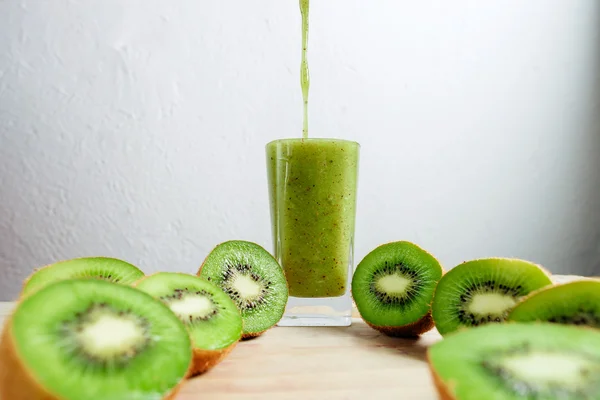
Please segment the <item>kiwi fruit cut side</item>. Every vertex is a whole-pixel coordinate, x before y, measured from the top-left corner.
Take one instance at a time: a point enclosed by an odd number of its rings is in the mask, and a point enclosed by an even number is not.
[[[21,297],[26,296],[52,283],[62,280],[84,278],[96,278],[119,284],[130,285],[144,276],[143,272],[135,266],[122,260],[108,257],[84,257],[60,261],[35,270],[24,282],[21,293]]]
[[[520,299],[533,291],[552,284],[549,274],[539,266],[524,260],[507,258],[484,258],[465,262],[448,271],[440,280],[435,290],[432,306],[432,316],[439,334],[444,335],[459,329],[491,323],[499,323],[505,321],[510,311]]]
[[[233,300],[217,286],[202,278],[184,273],[160,272],[144,278],[136,283],[135,287],[149,294],[165,303],[179,318],[187,328],[190,334],[194,351],[194,360],[191,375],[196,375],[204,373],[220,362],[236,345],[241,338],[242,328],[242,321],[241,314]]]
[[[527,322],[534,321],[541,321],[561,324],[582,325],[600,329],[600,281],[582,280],[548,287],[535,291],[523,299],[513,308],[508,317],[509,321]]]
[[[258,336],[279,322],[283,315],[288,299],[288,287],[282,268],[272,255],[259,245],[251,242],[239,240],[232,240],[217,245],[207,256],[197,274],[220,287],[236,304],[241,313],[243,322],[242,338],[246,339]]]
[[[0,342],[0,399],[55,400],[155,400],[172,398],[189,373],[192,362],[192,346],[187,330],[176,315],[164,304],[148,294],[131,287],[94,279],[73,279],[50,284],[20,301],[5,325]]]
[[[358,311],[365,322],[375,329],[389,336],[413,337],[432,329],[434,325],[431,316],[431,304],[435,288],[443,273],[440,263],[430,254],[415,244],[405,241],[399,241],[381,245],[365,256],[357,266],[352,278],[352,295]]]
[[[427,354],[429,368],[441,399],[473,400],[492,399],[498,400],[545,399],[600,399],[600,331],[582,327],[544,323],[506,323],[502,324],[490,324],[453,333],[429,347]]]

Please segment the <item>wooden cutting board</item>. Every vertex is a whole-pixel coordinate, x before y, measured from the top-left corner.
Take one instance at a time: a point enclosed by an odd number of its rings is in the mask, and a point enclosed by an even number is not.
[[[176,400],[220,399],[260,399],[264,400],[275,399],[375,399],[382,400],[386,399],[435,400],[437,396],[425,361],[427,347],[441,338],[437,331],[430,331],[417,340],[402,339],[386,337],[365,325],[356,314],[351,327],[316,328],[275,327],[256,339],[241,342],[224,361],[204,375],[190,380],[182,388]],[[14,303],[0,303],[0,325],[9,313]],[[581,277],[557,275],[553,277],[556,282],[567,282]]]

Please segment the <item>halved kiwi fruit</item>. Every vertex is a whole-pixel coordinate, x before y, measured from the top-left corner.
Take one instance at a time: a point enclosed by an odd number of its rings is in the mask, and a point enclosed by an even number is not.
[[[498,400],[549,399],[600,399],[600,331],[580,327],[542,323],[507,323],[488,325],[460,331],[449,335],[429,348],[427,354],[429,367],[441,399],[473,400],[492,399]]]
[[[164,304],[148,294],[131,287],[93,279],[74,279],[51,284],[23,299],[5,325],[0,343],[0,399],[55,400],[139,400],[171,398],[188,373],[192,360],[192,348],[188,332],[177,316]]]
[[[233,300],[217,286],[202,278],[184,273],[160,272],[144,278],[135,284],[136,288],[146,292],[165,303],[180,319],[189,330],[194,348],[194,364],[192,370],[192,375],[204,373],[220,362],[235,346],[241,338],[242,328],[242,320],[240,312]]]
[[[217,285],[232,298],[241,312],[243,323],[243,330],[242,337],[246,339],[258,336],[276,324],[283,315],[288,298],[288,286],[282,269],[274,257],[259,245],[248,241],[234,240],[219,244],[207,256],[199,270],[198,275]]]
[[[510,311],[521,298],[533,291],[552,284],[549,274],[537,265],[524,260],[505,258],[487,258],[465,262],[455,267],[446,273],[439,282],[435,290],[432,307],[432,316],[436,327],[440,334],[444,335],[463,327],[470,327],[490,323],[497,323],[505,321]]]
[[[144,273],[138,268],[131,264],[119,259],[107,257],[85,257],[66,260],[57,262],[35,270],[25,281],[21,292],[21,296],[26,296],[52,283],[62,280],[84,278],[95,278],[105,280],[114,283],[129,285],[143,277]]]
[[[582,280],[543,288],[530,294],[513,308],[508,317],[509,321],[527,322],[532,321],[543,321],[562,324],[583,325],[600,329],[600,281]]]
[[[415,244],[405,241],[399,241],[381,245],[368,253],[357,266],[352,278],[352,295],[361,316],[366,323],[385,334],[391,336],[414,336],[432,329],[434,325],[431,316],[431,304],[435,287],[442,276],[443,270],[439,262],[430,254]]]

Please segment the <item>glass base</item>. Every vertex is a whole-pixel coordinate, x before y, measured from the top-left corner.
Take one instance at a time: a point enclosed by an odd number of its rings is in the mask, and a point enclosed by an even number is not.
[[[351,326],[352,302],[349,292],[344,296],[329,298],[307,298],[289,297],[284,315],[277,325],[282,327],[337,326]]]

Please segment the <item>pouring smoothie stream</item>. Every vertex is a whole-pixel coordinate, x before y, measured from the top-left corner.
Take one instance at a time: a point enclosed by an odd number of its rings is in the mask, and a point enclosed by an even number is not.
[[[302,20],[302,46],[300,72],[303,106],[303,128],[301,137],[281,139],[270,142],[266,147],[268,179],[274,253],[284,270],[289,287],[290,309],[299,304],[293,299],[325,299],[310,303],[311,306],[327,306],[327,299],[343,298],[343,321],[314,323],[328,325],[349,325],[351,304],[349,284],[353,266],[353,253],[359,153],[360,147],[358,143],[349,140],[308,137],[308,95],[310,82],[307,57],[309,0],[299,0]],[[327,319],[327,315],[317,315],[313,313],[311,317]],[[333,306],[339,317],[338,303]],[[299,325],[311,325],[311,323],[299,323]]]

